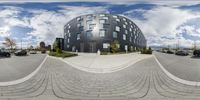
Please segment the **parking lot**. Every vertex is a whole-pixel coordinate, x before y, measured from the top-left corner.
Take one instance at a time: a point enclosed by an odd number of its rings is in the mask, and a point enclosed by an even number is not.
[[[172,74],[182,79],[190,81],[195,81],[200,82],[200,58],[196,57],[191,56],[193,55],[184,56],[180,56],[172,54],[163,53],[159,52],[154,52],[155,56],[157,57],[159,61],[165,68],[167,70]]]
[[[1,57],[0,60],[0,82],[4,82],[16,80],[24,77],[28,75],[32,72],[39,66],[46,56],[46,54],[41,54],[37,53],[39,54],[29,54],[26,56],[16,56],[12,55],[11,57],[5,58]]]

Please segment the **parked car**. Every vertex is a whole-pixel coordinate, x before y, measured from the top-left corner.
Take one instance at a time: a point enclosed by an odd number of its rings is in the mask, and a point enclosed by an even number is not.
[[[194,50],[193,55],[195,56],[199,56],[200,58],[200,49],[198,50]]]
[[[185,56],[189,55],[189,53],[185,51],[179,50],[181,51],[178,51],[174,54],[178,55]]]
[[[25,50],[19,50],[14,53],[16,56],[23,56],[27,55],[27,51]]]
[[[29,52],[31,53],[29,54],[37,54],[37,51],[33,50]]]
[[[2,50],[0,50],[0,57],[10,57],[12,55],[10,53]]]
[[[41,53],[44,54],[46,53],[46,50],[41,50]]]
[[[174,52],[170,50],[168,50],[167,53],[170,54],[174,54]]]

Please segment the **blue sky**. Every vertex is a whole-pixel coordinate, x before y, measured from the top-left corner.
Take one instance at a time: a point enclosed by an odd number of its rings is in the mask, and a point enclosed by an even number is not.
[[[17,43],[17,47],[21,46],[20,45],[20,41],[23,41],[24,47],[32,45],[36,47],[40,41],[45,41],[47,45],[52,43],[56,37],[63,37],[63,27],[68,21],[77,16],[86,14],[97,13],[104,13],[117,14],[125,16],[129,18],[138,25],[147,39],[148,43],[148,46],[165,46],[169,45],[173,47],[177,42],[178,38],[181,46],[186,47],[191,47],[195,40],[199,47],[200,45],[200,2],[196,1],[180,1],[180,0],[172,2],[156,1],[147,1],[115,0],[111,1],[105,0],[99,0],[95,1],[85,0],[80,1],[76,0],[76,2],[71,1],[59,2],[52,1],[44,2],[34,1],[24,2],[23,0],[20,2],[0,2],[0,47],[3,47],[2,43],[5,37],[12,37]]]

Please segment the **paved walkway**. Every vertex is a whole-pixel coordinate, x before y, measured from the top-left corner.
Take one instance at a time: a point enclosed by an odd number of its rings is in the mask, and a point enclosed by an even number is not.
[[[199,82],[200,82],[200,58],[194,58],[190,56],[177,56],[173,54],[169,54],[156,52],[154,53],[157,58],[158,58],[159,62],[163,65],[165,69],[174,75],[182,79],[190,81]]]
[[[127,67],[128,67],[133,64],[137,62],[147,58],[152,57],[152,55],[147,55],[136,53],[123,54],[113,55],[99,55],[92,53],[80,53],[79,56],[75,57],[74,57],[63,59],[62,60],[68,64],[76,68],[87,72],[100,73],[109,73],[113,72],[118,71]]]
[[[14,81],[15,80],[20,79],[24,77],[25,77],[31,73],[35,70],[37,69],[37,68],[42,62],[46,56],[46,54],[31,54],[27,56],[14,56],[14,55],[10,58],[0,58],[0,82]]]
[[[200,87],[185,85],[177,82],[168,77],[160,68],[154,58],[152,57],[142,60],[128,67],[118,71],[111,73],[90,73],[83,71],[77,69],[69,65],[58,59],[53,58],[49,56],[40,71],[35,76],[28,80],[22,83],[16,85],[6,86],[0,86],[0,100],[132,100],[136,99],[143,100],[200,100]]]

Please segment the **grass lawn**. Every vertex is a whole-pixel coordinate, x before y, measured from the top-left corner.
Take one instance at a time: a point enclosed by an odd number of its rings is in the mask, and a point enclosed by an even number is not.
[[[69,57],[77,56],[78,54],[68,52],[64,51],[62,53],[52,52],[52,51],[48,54],[51,56],[60,57],[64,58]]]

